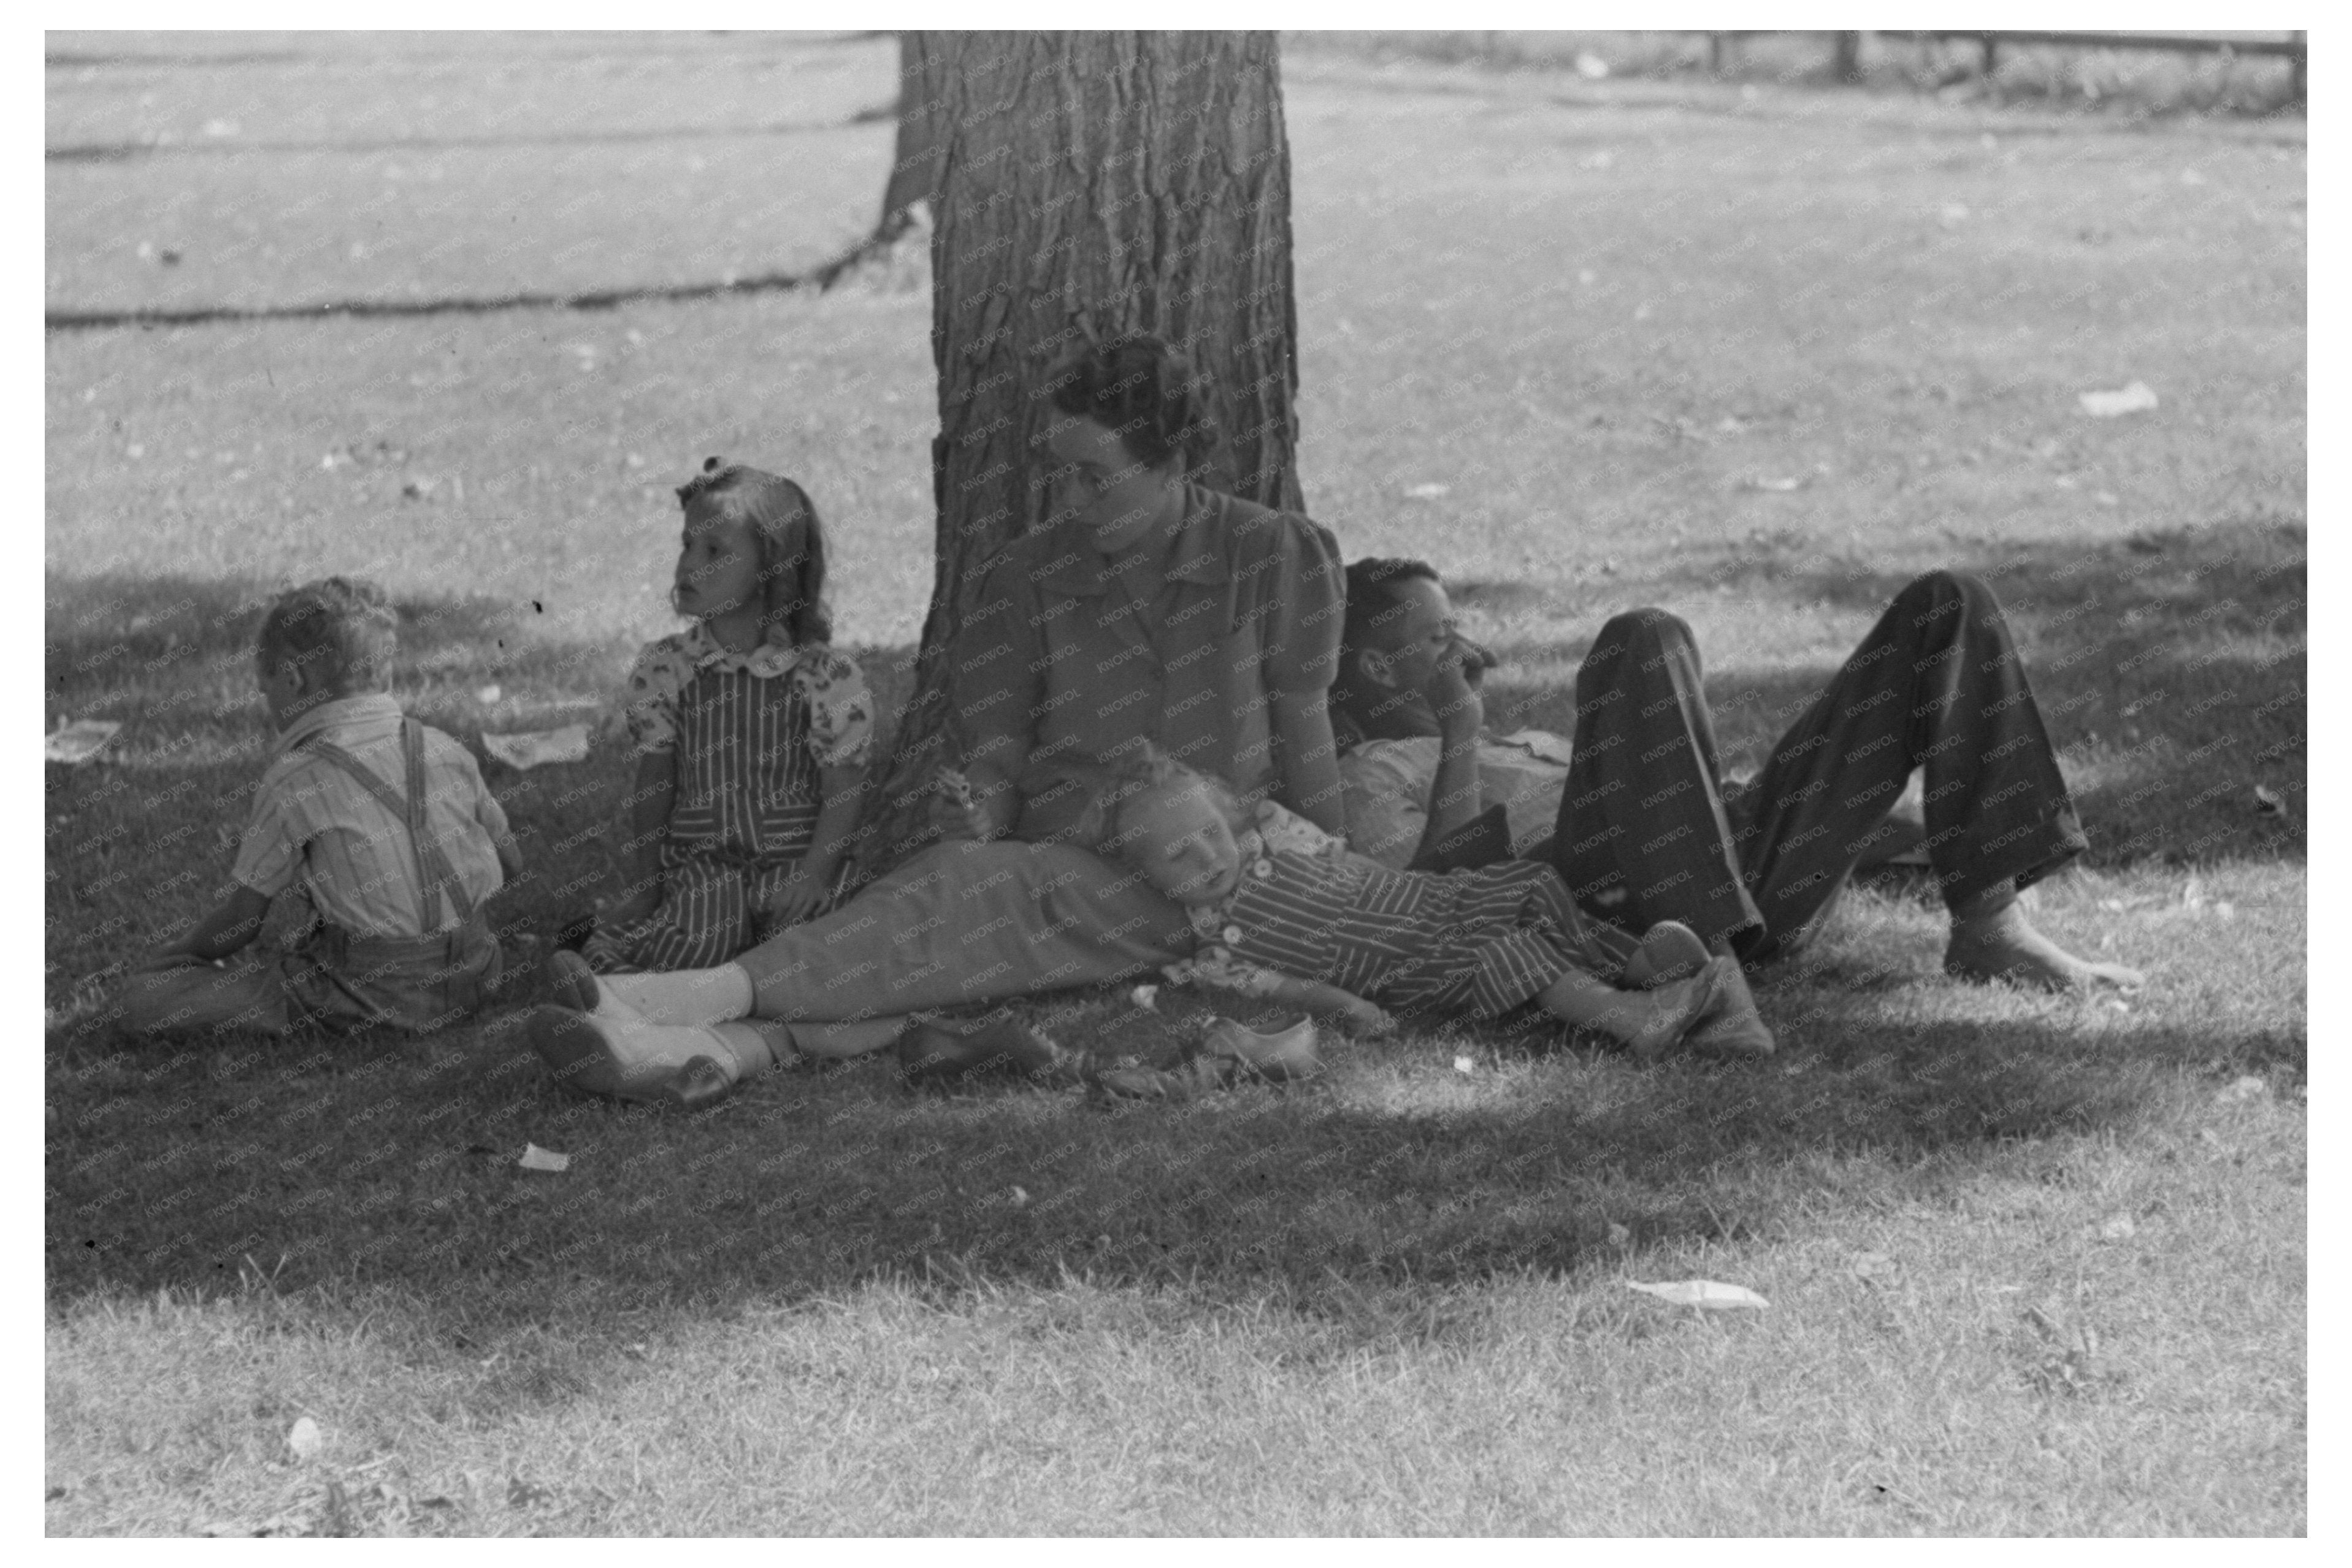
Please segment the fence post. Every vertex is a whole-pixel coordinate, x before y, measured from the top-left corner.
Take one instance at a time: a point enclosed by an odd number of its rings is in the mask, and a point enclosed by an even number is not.
[[[1988,32],[1980,35],[1981,57],[1980,73],[1989,78],[1996,70],[1999,38],[1997,34]]]
[[[2299,101],[2305,99],[2306,90],[2307,30],[2294,30],[2291,36],[2293,47],[2291,56],[2291,90],[2293,99]]]
[[[1840,31],[1833,34],[1834,45],[1833,69],[1837,80],[1849,83],[1858,82],[1862,76],[1859,60],[1862,34],[1858,31]]]

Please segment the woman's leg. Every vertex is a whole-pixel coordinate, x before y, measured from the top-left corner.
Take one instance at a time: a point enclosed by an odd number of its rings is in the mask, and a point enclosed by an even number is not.
[[[1122,978],[1180,958],[1191,937],[1185,913],[1128,873],[1081,850],[1010,842],[936,845],[868,888],[835,914],[781,933],[725,966],[671,974],[593,977],[576,969],[565,1006],[537,1009],[529,1026],[534,1047],[574,1088],[625,1098],[671,1098],[703,1104],[759,1067],[761,1054],[781,1061],[774,1030],[789,1024],[793,1044],[814,1054],[845,1055],[872,1050],[896,1038],[903,1014],[923,1009],[987,1001]]]
[[[559,988],[565,1005],[605,1017],[665,1024],[709,1024],[751,1016],[791,1022],[857,1023],[935,1008],[980,1003],[1129,977],[1180,958],[1192,942],[1185,913],[1131,874],[1082,850],[1002,841],[936,845],[881,879],[830,915],[785,930],[719,967],[667,974],[587,977],[575,967]]]
[[[792,1021],[851,1022],[1123,979],[1179,959],[1192,944],[1185,913],[1125,870],[1073,847],[999,841],[937,844],[872,884],[831,915],[781,933],[735,960],[751,979],[754,1014]]]

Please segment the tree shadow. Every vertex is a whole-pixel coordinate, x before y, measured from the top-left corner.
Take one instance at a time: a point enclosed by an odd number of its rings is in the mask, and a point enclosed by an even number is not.
[[[287,584],[252,579],[124,574],[73,579],[51,572],[46,583],[45,705],[47,728],[76,718],[104,717],[123,727],[90,762],[45,768],[47,1007],[69,1014],[121,959],[192,920],[218,893],[275,738],[253,680],[253,644],[268,604]],[[412,715],[453,735],[473,752],[520,842],[526,870],[494,899],[489,913],[509,940],[529,934],[544,945],[621,876],[611,831],[634,775],[616,706],[635,647],[627,639],[583,640],[550,634],[540,604],[478,597],[394,599],[401,624],[390,689]],[[546,730],[578,724],[590,731],[587,758],[519,770],[488,755],[482,735]],[[908,686],[911,649],[856,650],[885,702]]]
[[[647,1309],[814,1300],[881,1280],[926,1280],[941,1291],[1056,1287],[1068,1279],[1268,1302],[1329,1326],[1335,1348],[1441,1328],[1429,1291],[1460,1283],[1560,1274],[1632,1248],[1769,1232],[1801,1184],[1752,1174],[1824,1152],[1872,1153],[1910,1169],[1942,1153],[2123,1124],[2182,1071],[2302,1077],[2307,1043],[2298,1005],[2282,999],[2264,1018],[2120,1022],[2077,1006],[1906,1009],[1922,974],[1887,967],[1878,946],[1832,947],[1816,974],[1763,993],[1767,1016],[1791,1046],[1786,1060],[1750,1069],[1675,1062],[1643,1071],[1535,1033],[1446,1030],[1329,1048],[1339,1067],[1323,1085],[1246,1088],[1178,1105],[1117,1106],[1018,1085],[918,1097],[880,1061],[770,1075],[719,1112],[689,1118],[565,1096],[521,1036],[531,979],[485,1019],[423,1040],[381,1033],[133,1047],[74,1021],[72,981],[207,900],[258,767],[262,718],[242,692],[260,586],[163,579],[51,583],[47,671],[53,710],[136,718],[113,762],[48,771],[50,997],[68,1016],[46,1031],[47,1286],[52,1303],[165,1289],[231,1293],[257,1268],[281,1291],[383,1285],[415,1295],[452,1332],[520,1333],[580,1303]],[[530,703],[610,691],[628,650],[508,635],[529,609],[470,601],[406,605],[397,689],[469,739],[506,711],[480,692],[490,675]],[[2186,667],[2209,653],[2116,617],[2148,603],[2186,625],[2284,629],[2300,555],[2232,565],[2226,550],[2191,580],[2201,598],[2180,609],[2155,568],[2126,578],[2087,570],[2017,601],[2036,656],[2079,649],[2158,648],[2145,669]],[[603,878],[625,761],[607,746],[582,764],[486,772],[523,834],[531,874],[492,907],[509,925],[544,935]],[[1175,1038],[1118,996],[1094,992],[1034,1004],[1030,1015],[1071,1041],[1164,1051]],[[1717,675],[1710,688],[1778,702],[1787,683]],[[1873,604],[1890,584],[1856,577],[1807,584]],[[1456,1053],[1508,1071],[1508,1095],[1453,1069]],[[560,1176],[519,1168],[526,1142],[571,1155]],[[2086,656],[2041,689],[2090,689]]]
[[[2072,1006],[1990,1027],[1965,1016],[1890,1029],[1885,996],[1837,988],[1767,998],[1775,1023],[1801,1030],[1809,1047],[1790,1061],[1740,1069],[1672,1062],[1649,1070],[1520,1038],[1456,1036],[1355,1049],[1323,1087],[1242,1089],[1182,1105],[1104,1106],[1073,1093],[1001,1085],[948,1096],[908,1093],[884,1061],[771,1076],[720,1113],[690,1118],[562,1097],[521,1043],[516,1013],[441,1040],[246,1042],[226,1051],[106,1053],[68,1044],[52,1064],[52,1101],[72,1113],[49,1136],[49,1294],[55,1302],[94,1294],[233,1289],[248,1256],[287,1293],[314,1285],[394,1285],[476,1333],[544,1322],[566,1296],[633,1310],[807,1301],[887,1280],[930,1280],[951,1291],[1055,1288],[1069,1278],[1227,1300],[1269,1297],[1385,1333],[1375,1301],[1501,1278],[1560,1275],[1630,1249],[1775,1232],[1806,1186],[1785,1174],[1807,1156],[1869,1155],[1909,1169],[1957,1152],[2125,1124],[2179,1071],[2302,1078],[2306,1041],[2294,1026],[2102,1028]],[[1448,1065],[1456,1050],[1512,1074],[1508,1102]],[[568,1154],[570,1169],[549,1176],[516,1166],[526,1141]],[[1091,998],[1051,1018],[1073,1037],[1118,1004]]]

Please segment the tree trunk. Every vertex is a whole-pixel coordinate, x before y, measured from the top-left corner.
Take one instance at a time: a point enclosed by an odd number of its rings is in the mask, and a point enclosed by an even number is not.
[[[893,864],[919,843],[923,789],[945,746],[948,653],[991,557],[1044,518],[1049,499],[1031,443],[1050,412],[1040,387],[1054,359],[1088,338],[1151,331],[1185,351],[1212,380],[1215,434],[1188,458],[1192,477],[1209,486],[1283,509],[1303,507],[1294,468],[1297,372],[1287,160],[1275,35],[1268,33],[1010,33],[925,34],[919,78],[937,84],[931,123],[939,155],[931,254],[940,430],[934,443],[936,576],[911,696],[877,808],[869,860]]]
[[[947,34],[906,32],[899,35],[899,98],[895,157],[874,236],[885,245],[906,230],[915,204],[927,203],[936,211],[940,146],[936,130],[936,104],[944,86],[942,71]]]
[[[1862,79],[1860,58],[1862,34],[1857,31],[1842,31],[1834,33],[1833,74],[1840,82],[1855,83]]]

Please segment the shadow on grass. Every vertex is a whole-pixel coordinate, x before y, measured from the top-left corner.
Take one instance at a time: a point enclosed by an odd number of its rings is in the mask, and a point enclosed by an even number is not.
[[[2307,608],[2305,529],[2301,524],[2257,519],[2101,543],[2046,539],[2007,545],[1998,554],[1950,562],[1988,580],[2007,609],[2037,698],[2092,842],[2089,865],[2300,859],[2305,852]],[[1827,564],[1791,537],[1696,557],[1647,591],[1630,591],[1626,606],[1723,586],[1740,598],[1801,609],[1819,604],[1875,615],[1910,578],[1862,566]],[[1727,768],[1757,765],[1835,671],[1834,667],[1758,672],[1710,647],[1703,626],[1699,643],[1711,666],[1706,685]],[[1491,680],[1487,707],[1501,726],[1574,730],[1572,679],[1557,685]],[[1496,646],[1506,662],[1556,667],[1582,655],[1584,644],[1521,642]],[[1508,608],[1541,601],[1536,591],[1474,582],[1465,601]]]
[[[1088,1279],[1275,1301],[1348,1326],[1341,1341],[1413,1332],[1432,1286],[1578,1267],[1619,1247],[1761,1232],[1784,1217],[1808,1156],[1873,1151],[1906,1165],[1945,1151],[2125,1123],[2158,1082],[2181,1070],[2303,1071],[2300,1000],[2271,999],[2243,1016],[2123,1024],[2073,1003],[1985,1009],[1962,987],[1873,982],[1874,949],[1766,991],[1766,1011],[1790,1048],[1781,1061],[1733,1071],[1675,1062],[1646,1071],[1528,1038],[1445,1032],[1330,1049],[1338,1069],[1321,1087],[1244,1090],[1184,1105],[1110,1108],[1024,1087],[917,1099],[878,1061],[770,1076],[721,1111],[689,1118],[566,1098],[523,1044],[515,1009],[422,1041],[381,1035],[133,1049],[68,1023],[47,1036],[47,1287],[52,1302],[124,1292],[386,1284],[420,1295],[448,1325],[512,1326],[590,1312],[586,1333],[638,1333],[604,1309],[804,1301],[893,1276],[962,1290]],[[163,580],[51,584],[47,670],[52,710],[130,719],[114,762],[48,771],[50,997],[71,1003],[83,976],[195,913],[226,869],[263,731],[244,661],[260,597],[251,585]],[[509,635],[528,606],[411,604],[396,688],[461,737],[574,695],[608,696],[628,653]],[[598,883],[626,758],[608,745],[577,766],[486,772],[523,833],[531,875],[492,906],[508,926],[545,934]],[[2222,551],[2181,607],[2158,574],[2076,573],[2083,599],[2017,595],[2035,655],[2101,643],[2091,628],[2151,603],[2201,627],[2284,629],[2287,556],[2240,571]],[[1098,994],[1037,1005],[1034,1014],[1070,1042],[1165,1049],[1171,1027]],[[561,1175],[518,1169],[526,1142],[572,1155]],[[2136,622],[2126,645],[2194,657]],[[1855,577],[1835,591],[1872,598],[1893,586]],[[2089,681],[2088,658],[2057,678]]]
[[[1867,992],[1813,988],[1768,998],[1767,1012],[1806,1042],[1785,1061],[1729,1071],[1681,1062],[1654,1069],[1468,1036],[1333,1049],[1340,1068],[1322,1088],[1241,1090],[1179,1106],[1107,1107],[1016,1085],[950,1098],[906,1094],[884,1061],[771,1076],[725,1110],[692,1119],[563,1098],[522,1045],[513,1013],[441,1040],[247,1042],[227,1050],[112,1053],[93,1043],[52,1045],[47,1279],[51,1300],[168,1288],[229,1291],[256,1269],[281,1293],[320,1284],[396,1284],[467,1322],[541,1322],[570,1301],[617,1308],[810,1300],[884,1278],[931,1279],[953,1287],[1053,1287],[1068,1271],[1104,1284],[1178,1287],[1220,1300],[1271,1292],[1302,1311],[1347,1313],[1354,1298],[1517,1274],[1556,1275],[1632,1246],[1769,1234],[1806,1190],[1805,1160],[1869,1152],[1909,1166],[1942,1152],[2126,1123],[2155,1084],[2179,1070],[2302,1073],[2305,1042],[2294,1027],[2098,1029],[2069,1004],[2039,1018],[1908,1017]],[[1117,1037],[1118,1004],[1092,999],[1053,1019],[1065,1038]],[[526,1141],[570,1155],[560,1176],[517,1168]],[[1476,1074],[1454,1070],[1454,1052],[1475,1052]]]
[[[103,717],[123,727],[92,764],[45,768],[47,1007],[58,1012],[87,999],[112,964],[191,922],[221,889],[273,738],[253,680],[252,652],[260,620],[281,583],[168,576],[70,579],[51,574],[46,584],[45,704],[49,728],[70,718]],[[489,906],[503,934],[550,939],[619,873],[609,841],[633,768],[614,713],[634,648],[623,639],[590,642],[548,635],[536,603],[478,599],[396,601],[402,628],[390,686],[409,711],[467,744],[521,843],[526,869]],[[518,771],[485,753],[481,733],[545,729],[582,722],[590,727],[589,758]],[[904,695],[912,650],[858,651],[882,701]]]

